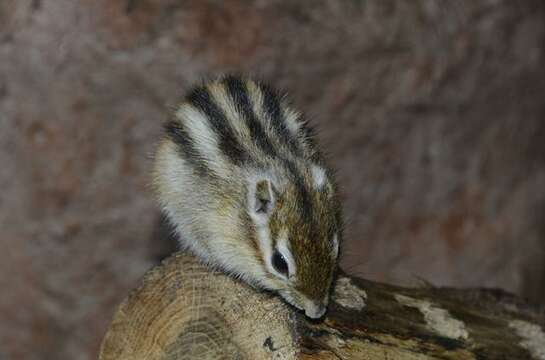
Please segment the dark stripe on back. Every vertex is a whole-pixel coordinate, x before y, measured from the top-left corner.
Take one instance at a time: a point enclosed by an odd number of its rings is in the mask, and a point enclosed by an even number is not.
[[[312,218],[312,206],[311,197],[308,191],[303,177],[297,168],[296,164],[291,160],[284,157],[275,150],[255,114],[250,101],[247,89],[242,80],[236,77],[230,76],[223,79],[229,95],[232,99],[237,108],[244,118],[250,131],[251,136],[260,148],[267,154],[282,161],[289,170],[299,192],[299,202],[302,216],[310,222]]]
[[[196,149],[192,139],[189,135],[181,122],[174,121],[170,121],[164,125],[167,134],[170,138],[178,147],[179,152],[182,158],[192,165],[199,176],[213,176],[215,175],[207,165],[207,162]]]
[[[254,112],[248,94],[246,87],[242,80],[233,76],[228,76],[223,81],[227,89],[227,92],[231,98],[238,112],[241,113],[249,129],[251,138],[254,140],[258,147],[262,149],[265,153],[267,155],[274,157],[278,156],[276,152]]]
[[[248,160],[248,153],[238,141],[225,115],[219,106],[215,102],[206,88],[201,87],[193,90],[187,97],[188,101],[205,115],[209,122],[213,131],[218,135],[220,149],[235,165],[240,165]]]
[[[301,150],[298,146],[297,139],[293,138],[286,125],[286,121],[282,113],[279,95],[269,86],[265,84],[259,84],[259,88],[263,96],[263,107],[265,112],[268,116],[272,125],[276,132],[280,140],[284,142],[288,147],[292,151],[299,155],[301,154]]]
[[[242,80],[236,77],[230,76],[223,80],[229,94],[237,108],[237,111],[241,113],[250,131],[250,135],[261,149],[267,154],[282,161],[288,169],[299,192],[299,197],[298,202],[303,218],[307,221],[312,221],[312,207],[311,196],[308,191],[303,177],[296,165],[293,161],[284,157],[275,150],[255,114],[250,101],[247,89]]]

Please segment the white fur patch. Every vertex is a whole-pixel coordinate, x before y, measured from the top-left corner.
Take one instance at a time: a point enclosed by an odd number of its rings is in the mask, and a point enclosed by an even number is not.
[[[286,124],[287,128],[294,137],[299,138],[299,133],[302,125],[299,119],[299,117],[300,117],[298,113],[290,109],[286,109],[284,112],[284,116],[286,120]]]
[[[288,235],[286,231],[283,231],[279,236],[277,243],[277,250],[282,254],[286,261],[288,265],[289,272],[288,272],[290,276],[296,275],[296,271],[297,271],[294,259],[288,245]]]
[[[332,239],[332,254],[335,259],[338,257],[339,251],[338,234],[335,234]]]
[[[319,189],[323,187],[325,185],[326,181],[326,170],[316,165],[312,165],[311,168],[313,183],[315,189]]]
[[[535,324],[530,323],[526,321],[518,320],[514,320],[509,323],[509,327],[513,328],[516,331],[517,335],[523,339],[520,344],[523,348],[527,349],[534,358],[541,360],[545,360],[545,334],[541,327]]]
[[[467,331],[463,322],[452,317],[448,311],[438,307],[430,302],[425,300],[415,299],[404,295],[396,294],[395,297],[398,302],[405,306],[416,308],[422,313],[428,327],[440,335],[447,338],[468,340],[469,335]]]
[[[207,160],[208,166],[220,176],[225,177],[229,175],[230,171],[228,165],[230,163],[225,160],[223,155],[219,149],[218,139],[215,133],[210,127],[209,121],[205,115],[195,108],[187,104],[182,106],[177,110],[176,115],[186,126],[189,135],[193,140],[196,150]]]
[[[250,81],[251,82],[247,82],[247,85],[249,97],[254,113],[257,115],[256,118],[261,124],[267,133],[270,129],[270,124],[271,122],[269,118],[267,121],[267,114],[263,110],[263,97],[262,93],[254,82]]]

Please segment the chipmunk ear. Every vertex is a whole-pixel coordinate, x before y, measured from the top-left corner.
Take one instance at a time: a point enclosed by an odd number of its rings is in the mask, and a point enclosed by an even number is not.
[[[276,200],[274,184],[268,179],[259,178],[250,182],[249,190],[248,209],[251,216],[257,223],[266,223],[267,220],[275,204],[275,198]]]
[[[269,214],[274,205],[274,194],[272,185],[269,180],[259,180],[255,185],[254,201],[253,208],[254,211],[259,214]]]

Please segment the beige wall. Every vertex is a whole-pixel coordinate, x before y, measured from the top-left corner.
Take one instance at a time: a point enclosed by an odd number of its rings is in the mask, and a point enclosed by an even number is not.
[[[438,285],[501,287],[545,302],[545,76],[544,72],[545,8],[540,1],[359,1],[307,0],[301,1],[47,0],[0,0],[0,245],[0,359],[95,359],[99,342],[116,306],[167,246],[156,234],[157,211],[148,186],[151,154],[169,110],[189,86],[205,76],[231,71],[257,74],[291,93],[296,103],[319,129],[319,137],[340,177],[348,223],[342,265],[350,272],[390,282],[414,283],[419,277]]]

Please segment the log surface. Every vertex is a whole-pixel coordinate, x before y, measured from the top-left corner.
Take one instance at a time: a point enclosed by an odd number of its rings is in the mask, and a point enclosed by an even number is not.
[[[513,296],[498,290],[435,288],[429,286],[411,289],[387,285],[342,275],[337,279],[332,300],[326,317],[319,321],[310,320],[273,294],[259,291],[220,272],[207,268],[190,255],[177,253],[146,274],[141,286],[133,291],[119,307],[102,344],[100,359],[378,359],[545,359],[544,314]]]

